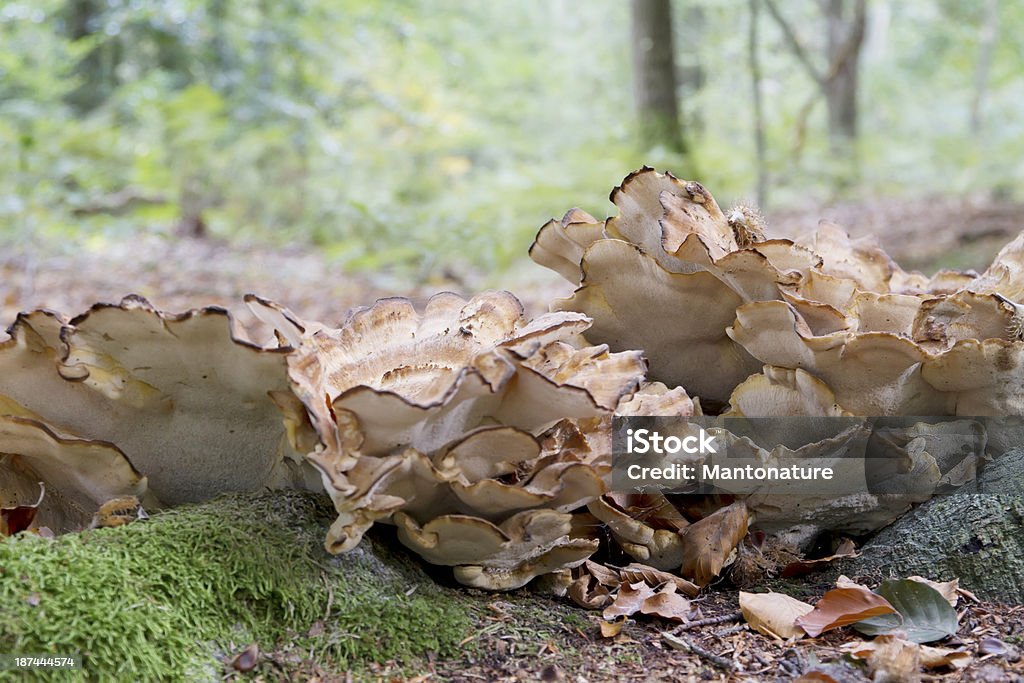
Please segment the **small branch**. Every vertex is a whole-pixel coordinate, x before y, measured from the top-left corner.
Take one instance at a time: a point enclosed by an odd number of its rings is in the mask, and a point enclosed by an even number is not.
[[[664,631],[661,635],[664,642],[672,648],[692,653],[697,655],[703,659],[716,666],[727,671],[733,672],[737,670],[736,664],[732,660],[713,653],[689,641]]]
[[[792,51],[817,85],[823,90],[827,82],[825,76],[818,71],[792,28],[782,15],[775,4],[774,0],[764,0],[765,5],[782,32]]]
[[[742,613],[738,611],[732,613],[711,617],[701,619],[684,623],[672,629],[669,633],[673,635],[695,628],[706,626],[738,621],[742,619]]]

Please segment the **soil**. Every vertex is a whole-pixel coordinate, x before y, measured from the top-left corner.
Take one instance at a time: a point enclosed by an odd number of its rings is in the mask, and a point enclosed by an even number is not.
[[[793,681],[807,674],[806,681],[845,683],[871,682],[865,666],[844,658],[840,646],[861,639],[849,627],[792,643],[770,638],[749,629],[739,617],[737,591],[727,585],[704,594],[695,601],[697,619],[724,618],[724,622],[678,631],[679,624],[648,617],[628,621],[618,636],[604,639],[600,632],[601,614],[576,607],[567,600],[538,596],[525,590],[507,594],[490,594],[471,591],[473,599],[487,607],[477,635],[467,640],[465,654],[459,659],[433,661],[419,671],[393,664],[373,667],[356,675],[324,672],[308,662],[302,673],[324,683],[358,680],[427,682],[434,681],[509,683],[527,681],[582,683],[614,682]],[[1024,607],[962,600],[958,609],[961,627],[957,636],[937,645],[960,649],[975,655],[968,667],[958,671],[938,669],[923,674],[919,681],[1024,682],[1024,660],[1016,658],[1024,647]],[[818,584],[810,576],[805,582],[773,587],[812,603],[831,586]],[[979,654],[979,643],[986,638],[996,638],[1016,649],[1017,655],[1003,656]],[[680,651],[666,644],[665,631],[699,648],[704,654]],[[724,661],[710,662],[709,655]]]

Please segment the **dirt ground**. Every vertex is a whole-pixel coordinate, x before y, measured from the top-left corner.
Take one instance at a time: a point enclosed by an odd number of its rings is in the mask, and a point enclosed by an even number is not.
[[[600,632],[601,614],[576,607],[566,599],[541,597],[524,590],[508,594],[470,593],[487,608],[478,633],[466,640],[465,654],[459,659],[433,661],[418,669],[381,664],[357,675],[326,673],[311,663],[300,675],[324,683],[370,680],[382,683],[396,681],[420,683],[431,681],[510,683],[533,681],[576,683],[737,681],[750,682],[802,681],[820,683],[864,683],[874,680],[865,666],[845,658],[839,647],[860,638],[849,627],[792,643],[770,638],[748,628],[739,616],[737,590],[726,585],[702,594],[695,602],[694,623],[689,627],[655,618],[630,619],[617,637],[604,639]],[[971,653],[971,664],[960,670],[934,669],[916,678],[873,678],[877,681],[936,683],[967,681],[979,683],[1024,682],[1024,641],[1024,607],[960,601],[960,633],[940,645]],[[788,593],[812,603],[830,587],[808,577],[804,582],[785,586]],[[985,654],[984,641],[993,637],[1013,648],[1007,655]],[[692,651],[677,650],[679,640],[693,647]],[[665,632],[676,637],[675,648],[666,640]]]

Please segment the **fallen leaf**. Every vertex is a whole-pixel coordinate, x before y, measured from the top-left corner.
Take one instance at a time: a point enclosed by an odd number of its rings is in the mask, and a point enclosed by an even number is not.
[[[607,620],[620,616],[627,616],[639,612],[645,600],[655,594],[654,589],[642,581],[631,584],[621,584],[614,602],[603,611],[603,617]]]
[[[675,584],[667,583],[659,592],[643,601],[640,610],[643,614],[654,615],[670,620],[680,622],[686,621],[691,608],[691,602],[683,596],[675,592]]]
[[[957,605],[959,594],[959,579],[955,579],[945,582],[937,582],[918,576],[910,576],[906,579],[920,582],[930,586],[937,591],[954,607]]]
[[[744,502],[736,501],[686,528],[682,533],[683,563],[681,569],[681,574],[691,579],[699,586],[707,585],[720,573],[730,555],[747,532],[748,512]]]
[[[927,668],[945,668],[962,669],[969,665],[973,658],[967,651],[916,644],[891,636],[880,636],[874,640],[845,643],[839,649],[856,659],[866,659],[875,651],[886,643],[894,640],[898,640],[906,645],[916,647],[920,655],[920,664]]]
[[[838,679],[825,672],[816,670],[812,670],[802,674],[799,678],[794,679],[793,683],[842,683]]]
[[[827,557],[809,560],[805,559],[798,560],[790,563],[782,570],[781,577],[791,577],[798,576],[824,569],[838,559],[855,557],[858,555],[855,551],[855,543],[850,539],[843,539],[833,554]]]
[[[570,584],[567,595],[578,605],[588,609],[599,609],[612,601],[608,588],[595,580],[591,574],[584,573]]]
[[[681,512],[660,492],[638,493],[611,492],[606,494],[606,498],[634,518],[655,529],[663,529],[675,531],[680,531],[689,526],[689,522]]]
[[[866,587],[854,581],[848,577],[844,575],[840,575],[836,581],[836,588],[861,588],[866,590],[870,590]]]
[[[1005,658],[1010,661],[1016,661],[1020,659],[1020,654],[1017,648],[997,638],[991,636],[983,638],[979,641],[978,648],[979,654],[986,655],[995,655]]]
[[[739,606],[744,618],[751,627],[764,634],[782,639],[801,638],[805,632],[796,624],[796,620],[814,610],[813,606],[781,593],[751,593],[740,591],[739,596]]]
[[[610,588],[615,588],[622,582],[617,571],[593,561],[587,560],[584,564],[585,569],[601,584]]]
[[[693,583],[673,574],[645,565],[637,563],[632,563],[626,567],[619,570],[621,579],[629,583],[644,581],[655,587],[665,583],[673,583],[677,591],[693,598],[700,592],[700,588]]]
[[[884,637],[876,640],[873,648],[866,657],[869,672],[875,681],[899,681],[903,683],[915,683],[920,680],[920,671],[922,664],[920,646],[901,639]]]
[[[812,611],[796,620],[797,625],[801,626],[810,636],[815,637],[826,631],[856,623],[875,616],[897,613],[895,608],[884,598],[861,586],[851,585],[850,587],[831,589],[819,600]]]
[[[625,618],[614,621],[601,621],[600,628],[602,637],[607,638],[612,638],[618,635],[621,631],[626,620]]]
[[[35,504],[27,505],[18,505],[11,507],[0,507],[0,536],[12,536],[18,533],[29,530],[45,495],[45,485],[39,481],[40,495]]]
[[[860,621],[853,627],[864,634],[874,636],[892,633],[898,631],[905,635],[905,639],[917,643],[926,643],[940,640],[958,631],[958,620],[956,612],[943,595],[929,585],[915,580],[903,579],[883,581],[877,593],[896,609],[899,615],[887,614],[877,615]]]
[[[245,672],[252,671],[258,663],[260,653],[257,644],[253,643],[248,646],[231,660],[231,666],[238,671]]]

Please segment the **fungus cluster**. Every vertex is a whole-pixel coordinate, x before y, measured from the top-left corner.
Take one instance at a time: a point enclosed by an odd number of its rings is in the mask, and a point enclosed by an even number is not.
[[[442,292],[418,309],[406,298],[385,299],[353,312],[339,327],[301,319],[276,303],[249,295],[250,323],[244,326],[220,307],[168,314],[133,295],[116,305],[98,304],[71,320],[44,310],[20,315],[0,344],[0,508],[12,509],[46,491],[36,522],[59,532],[82,529],[104,504],[130,497],[147,510],[205,500],[223,492],[295,487],[327,491],[338,514],[325,539],[330,552],[348,552],[376,522],[394,525],[400,541],[429,562],[452,567],[460,583],[490,589],[512,589],[548,573],[585,594],[601,570],[589,561],[606,533],[648,576],[671,570],[702,586],[717,576],[746,535],[749,522],[801,545],[824,529],[865,533],[885,525],[938,488],[961,486],[1020,436],[1020,428],[989,434],[974,417],[1024,414],[1024,235],[1005,247],[985,273],[943,271],[931,278],[901,270],[872,240],[853,240],[833,224],[799,240],[767,239],[757,213],[745,205],[723,212],[703,186],[645,168],[627,177],[611,195],[619,214],[601,222],[577,208],[541,228],[529,255],[576,285],[575,292],[532,321],[508,292],[487,292],[468,299]],[[729,417],[843,417],[782,446],[725,433],[730,445],[759,463],[839,456],[850,442],[867,439],[893,463],[892,488],[860,493],[777,496],[748,492],[723,499],[611,490],[611,416],[690,416],[708,414]],[[950,416],[947,423],[906,422],[868,436],[868,416]]]
[[[228,491],[256,491],[266,488],[320,486],[316,472],[290,444],[281,406],[290,395],[285,349],[266,349],[245,340],[224,309],[206,307],[177,316],[158,311],[141,298],[130,296],[117,305],[98,305],[70,320],[44,310],[20,315],[0,347],[0,491],[4,507],[35,497],[40,481],[48,490],[37,518],[40,524],[59,532],[83,527],[103,503],[116,497],[135,496],[148,508],[205,500]]]
[[[824,222],[815,233],[797,240],[765,239],[756,215],[745,206],[724,213],[703,186],[645,168],[630,175],[610,194],[619,214],[602,222],[576,209],[542,227],[530,251],[531,258],[577,285],[571,297],[553,303],[554,310],[581,312],[595,320],[585,338],[617,349],[642,348],[650,364],[649,378],[687,388],[708,409],[730,416],[763,417],[808,416],[999,416],[1024,414],[1022,316],[1017,302],[1024,296],[1024,235],[1005,247],[985,273],[943,271],[931,278],[901,270],[872,239],[851,239],[840,227]],[[948,439],[932,439],[923,450],[920,437],[891,452],[926,485],[904,495],[860,495],[783,501],[754,497],[746,501],[762,527],[779,532],[784,526],[804,542],[823,528],[865,533],[883,526],[932,493],[927,484],[962,483],[980,463],[955,460],[940,452]],[[1007,430],[980,448],[983,457],[999,456],[1010,439]],[[823,442],[810,437],[800,452],[819,453],[837,435],[825,435]],[[943,428],[920,424],[921,433]]]
[[[354,548],[374,521],[395,523],[401,542],[432,563],[454,566],[456,578],[464,584],[489,588],[516,588],[538,575],[582,563],[598,548],[592,532],[573,512],[605,492],[610,456],[606,420],[621,400],[634,395],[646,367],[639,351],[609,353],[606,346],[580,346],[579,337],[590,321],[578,313],[550,313],[528,322],[518,299],[505,292],[486,292],[467,301],[449,292],[432,297],[421,314],[407,299],[387,299],[355,312],[337,329],[308,325],[293,318],[257,310],[259,316],[280,326],[279,334],[299,341],[288,361],[293,392],[302,400],[321,441],[307,459],[319,469],[339,515],[326,538],[329,551],[344,552]]]

